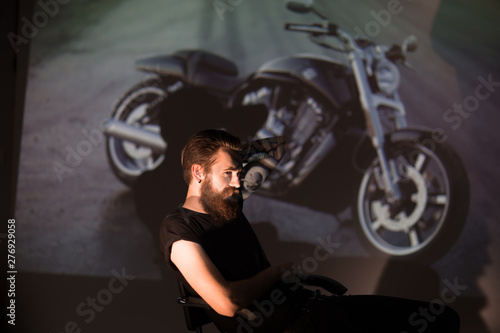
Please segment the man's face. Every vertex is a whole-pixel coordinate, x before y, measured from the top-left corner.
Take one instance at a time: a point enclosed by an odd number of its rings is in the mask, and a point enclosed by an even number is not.
[[[241,169],[241,161],[237,152],[231,151],[231,154],[225,150],[220,149],[217,154],[215,163],[212,166],[210,171],[206,176],[201,186],[201,193],[200,200],[202,205],[206,212],[212,216],[216,220],[222,222],[231,220],[235,218],[241,213],[242,205],[241,194],[239,188],[240,185],[238,175]]]

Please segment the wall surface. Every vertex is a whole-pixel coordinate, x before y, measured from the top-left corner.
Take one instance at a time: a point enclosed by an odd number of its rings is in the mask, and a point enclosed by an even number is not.
[[[21,272],[18,297],[22,304],[17,320],[28,328],[37,327],[38,331],[55,332],[76,324],[84,333],[144,327],[152,331],[185,331],[182,313],[174,303],[177,293],[174,276],[166,270],[158,250],[156,230],[160,221],[151,218],[159,207],[175,206],[181,203],[185,188],[170,184],[168,176],[160,179],[144,179],[135,191],[121,183],[113,174],[106,158],[103,124],[110,116],[116,101],[132,86],[148,79],[151,75],[134,70],[134,60],[148,55],[169,54],[180,49],[202,49],[219,54],[235,62],[243,79],[269,60],[299,53],[313,53],[332,57],[331,51],[314,46],[304,34],[284,31],[284,22],[312,23],[318,20],[313,14],[299,15],[286,10],[282,1],[246,0],[233,1],[113,0],[98,1],[70,0],[39,1],[29,16],[22,16],[18,36],[25,39],[8,40],[12,47],[30,51],[22,133],[15,214],[17,247],[16,258],[17,269]],[[442,298],[443,292],[451,282],[459,286],[451,305],[461,314],[464,332],[499,332],[500,291],[499,196],[500,116],[497,111],[500,104],[499,28],[500,4],[495,0],[467,1],[442,0],[434,2],[317,0],[317,7],[347,32],[366,35],[383,44],[401,43],[408,34],[417,35],[419,48],[408,57],[416,71],[401,68],[401,98],[405,104],[410,126],[440,131],[463,159],[470,183],[470,206],[464,229],[454,246],[441,259],[429,264],[393,260],[372,254],[366,247],[352,217],[352,201],[344,199],[358,184],[342,181],[342,172],[351,173],[351,169],[330,172],[334,166],[349,156],[340,154],[327,159],[298,189],[287,195],[269,198],[257,193],[248,199],[244,208],[272,262],[291,260],[304,266],[317,246],[326,239],[338,245],[331,257],[317,263],[311,271],[336,278],[348,286],[352,294],[373,293],[430,300]],[[210,108],[200,102],[187,120],[171,110],[171,123],[181,134],[170,138],[172,146],[182,143],[196,119],[208,119],[213,126],[224,125],[224,119],[210,116]],[[122,292],[114,294],[101,311],[91,310],[86,300],[106,289],[111,278],[125,272],[130,277]],[[254,115],[243,112],[233,118],[234,126],[245,128]],[[127,318],[116,321],[124,312],[130,314]],[[31,323],[27,317],[38,312]]]

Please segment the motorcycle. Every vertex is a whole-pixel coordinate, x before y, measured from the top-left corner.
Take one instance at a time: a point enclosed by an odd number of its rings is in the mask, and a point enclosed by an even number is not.
[[[467,218],[469,201],[469,184],[466,170],[459,156],[447,142],[437,139],[435,133],[424,129],[410,128],[407,123],[405,107],[398,93],[400,78],[398,64],[407,65],[406,56],[417,49],[416,37],[406,37],[402,45],[378,45],[370,40],[354,37],[331,22],[315,8],[312,0],[286,0],[287,9],[299,14],[312,12],[321,18],[321,23],[307,24],[285,23],[285,30],[306,33],[312,42],[331,51],[329,56],[302,54],[271,60],[246,78],[239,78],[237,66],[231,61],[216,54],[201,50],[181,50],[172,54],[146,58],[136,61],[136,69],[156,75],[129,90],[118,102],[106,127],[107,140],[106,144],[107,154],[113,172],[125,184],[132,185],[143,172],[157,168],[164,162],[167,143],[160,134],[158,106],[179,92],[191,87],[195,87],[216,98],[229,110],[242,106],[265,105],[268,117],[256,131],[253,140],[282,136],[287,144],[287,150],[269,175],[262,166],[252,169],[265,174],[246,173],[255,182],[247,190],[267,194],[284,194],[304,183],[308,177],[328,155],[335,151],[351,133],[362,133],[361,140],[368,149],[360,149],[361,143],[352,150],[352,166],[360,171],[356,186],[357,190],[351,205],[356,228],[367,248],[376,253],[399,259],[433,262],[443,256],[454,244],[461,233]]]

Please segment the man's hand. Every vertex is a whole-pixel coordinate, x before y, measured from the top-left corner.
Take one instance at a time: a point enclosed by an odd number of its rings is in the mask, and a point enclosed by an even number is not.
[[[296,271],[294,268],[294,264],[291,262],[285,262],[280,264],[272,266],[276,271],[277,277],[278,279],[282,279],[286,276],[296,276]]]

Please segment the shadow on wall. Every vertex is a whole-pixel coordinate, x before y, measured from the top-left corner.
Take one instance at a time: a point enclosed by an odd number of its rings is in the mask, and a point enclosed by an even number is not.
[[[173,96],[164,102],[161,122],[163,138],[169,143],[168,155],[160,168],[143,174],[134,188],[133,194],[138,215],[151,232],[158,258],[160,258],[158,232],[161,222],[166,214],[181,205],[185,197],[187,186],[183,181],[180,163],[180,153],[183,145],[192,134],[207,128],[226,128],[233,133],[237,133],[243,138],[253,133],[240,135],[255,127],[248,126],[247,120],[242,124],[241,119],[246,119],[239,113],[229,114],[216,101],[196,90],[187,90]],[[423,300],[435,300],[453,307],[461,316],[463,331],[474,328],[473,332],[489,332],[479,313],[487,302],[484,297],[467,298],[459,296],[462,291],[460,281],[440,281],[440,277],[432,267],[410,262],[394,261],[372,258],[333,257],[321,264],[314,273],[329,276],[338,280],[347,286],[352,294],[372,293],[382,295]],[[275,227],[270,223],[254,223],[253,225],[271,262],[295,261],[314,252],[315,244],[279,241]],[[347,177],[336,181],[330,176],[327,183],[321,175],[326,173],[318,172],[300,191],[312,194],[305,203],[313,208],[331,212],[335,195],[331,189],[347,187],[352,179]],[[439,314],[439,308],[434,309],[415,309],[414,323],[416,327],[425,327],[425,320],[431,320],[434,313]],[[158,259],[164,282],[169,285],[174,284],[175,278],[172,272],[167,270],[162,260]],[[339,158],[329,158],[319,168],[324,171],[331,170],[332,164],[338,162]],[[304,204],[304,197],[296,191],[285,198],[291,202],[296,201]],[[444,291],[443,286],[456,285],[455,294]],[[257,117],[251,118],[256,121],[256,127],[263,121]],[[176,295],[169,294],[164,296],[175,300]],[[337,195],[347,197],[342,190]],[[176,294],[176,290],[170,287],[170,293]]]
[[[205,93],[202,89],[194,88],[187,88],[177,92],[168,97],[161,105],[160,121],[162,138],[167,142],[168,146],[164,162],[155,170],[146,172],[141,175],[134,187],[134,196],[137,213],[153,235],[155,242],[159,242],[158,231],[161,223],[167,213],[173,211],[184,202],[187,190],[187,186],[182,177],[181,158],[181,152],[182,148],[190,136],[202,130],[216,128],[223,128],[238,136],[243,140],[255,133],[255,129],[263,123],[267,115],[267,111],[258,106],[235,108],[230,110],[226,109],[214,98]]]
[[[414,327],[423,331],[426,326],[426,322],[439,315],[440,308],[439,304],[445,304],[451,307],[458,312],[461,318],[461,332],[470,332],[487,333],[489,331],[480,314],[487,301],[484,297],[465,297],[461,296],[465,289],[470,287],[462,284],[459,279],[441,281],[438,273],[430,266],[412,262],[374,258],[332,257],[328,260],[320,263],[315,271],[309,273],[328,276],[337,280],[349,288],[348,294],[373,294],[435,302],[439,305],[434,308],[426,309],[415,309],[411,319]],[[277,263],[287,261],[297,262],[313,253],[317,244],[294,242],[284,242],[279,240],[277,231],[271,223],[261,222],[252,225],[271,263]]]
[[[18,295],[17,317],[25,320],[19,319],[16,325],[20,332],[44,331],[48,332],[75,331],[79,329],[96,333],[113,331],[120,332],[182,332],[186,331],[181,307],[175,301],[179,294],[174,273],[168,270],[162,264],[163,277],[161,281],[140,280],[134,277],[132,272],[117,270],[119,278],[63,275],[30,273],[21,273],[15,285],[23,292]],[[333,258],[318,265],[318,270],[310,273],[329,276],[338,280],[348,287],[351,294],[358,294],[365,289],[365,285],[373,284],[373,279],[379,279],[374,294],[415,299],[441,301],[452,307],[460,314],[462,323],[462,332],[488,332],[478,313],[486,301],[482,298],[454,298],[460,291],[460,286],[450,284],[445,294],[440,287],[439,277],[432,268],[412,263],[360,258]],[[271,262],[292,261],[312,254],[316,244],[294,242],[282,242],[277,237],[277,232],[272,224],[265,222],[252,224]],[[438,315],[439,307],[433,309],[415,309],[415,328],[422,329],[426,319]],[[213,327],[207,327],[207,332],[212,332]],[[110,286],[114,292],[109,292]]]

